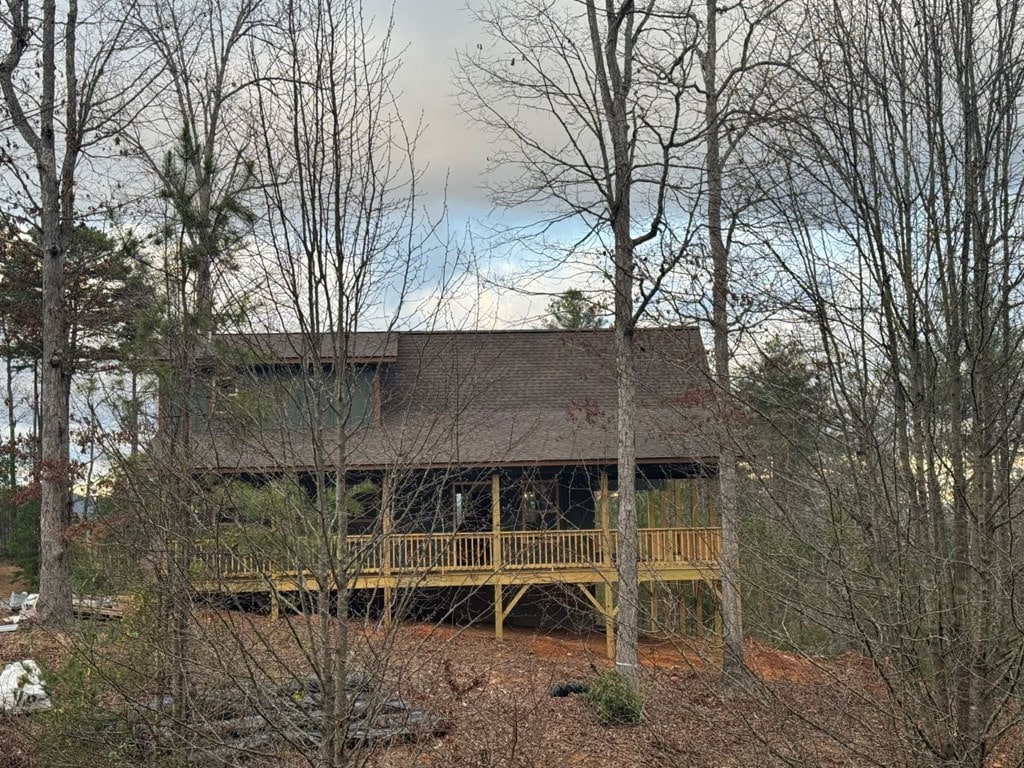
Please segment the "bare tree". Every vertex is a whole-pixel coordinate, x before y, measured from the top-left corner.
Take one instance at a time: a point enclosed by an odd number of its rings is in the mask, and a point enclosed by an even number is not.
[[[722,529],[722,555],[721,610],[723,626],[723,675],[735,678],[744,668],[743,634],[738,576],[739,570],[739,548],[737,514],[737,487],[735,450],[726,426],[732,409],[729,399],[732,390],[730,364],[731,358],[729,323],[729,255],[722,233],[723,179],[723,155],[720,144],[722,130],[718,67],[719,50],[718,41],[719,13],[717,0],[707,0],[702,68],[705,102],[707,201],[707,219],[708,241],[712,259],[712,324],[714,331],[715,379],[723,405],[718,409],[720,429],[725,435],[718,448],[719,510]]]
[[[983,766],[1017,723],[1022,645],[1018,613],[1021,413],[1021,257],[1017,233],[1022,208],[1021,39],[1014,29],[1022,9],[1019,3],[967,5],[942,1],[855,7],[802,5],[799,66],[771,86],[781,119],[760,133],[778,164],[761,179],[774,192],[777,238],[772,243],[798,310],[818,334],[834,405],[834,451],[819,454],[815,478],[827,537],[816,546],[837,572],[840,601],[816,608],[823,622],[837,606],[884,678],[888,702],[919,765]]]
[[[459,84],[463,108],[498,138],[493,168],[517,168],[516,176],[495,182],[494,201],[506,205],[550,206],[539,228],[570,220],[581,230],[577,245],[601,250],[610,257],[616,349],[618,505],[619,548],[616,668],[636,685],[638,589],[635,485],[633,340],[635,325],[694,239],[693,201],[680,194],[676,176],[684,164],[682,156],[702,140],[701,130],[692,126],[697,105],[688,98],[696,66],[696,28],[690,6],[655,2],[588,2],[489,4],[475,14],[495,43],[492,48],[461,54]]]
[[[710,324],[713,336],[718,444],[718,504],[722,533],[720,609],[723,635],[723,675],[727,681],[744,676],[743,622],[739,586],[740,561],[737,459],[744,451],[731,370],[734,353],[772,311],[772,289],[756,264],[763,257],[750,245],[757,240],[745,234],[761,226],[756,211],[759,193],[744,181],[753,172],[749,134],[771,111],[764,99],[764,84],[786,67],[791,54],[785,48],[785,40],[777,35],[777,23],[787,5],[787,0],[751,2],[735,8],[710,0],[692,11],[698,20],[700,77],[695,89],[702,93],[700,124],[704,141],[702,205],[700,211],[706,233],[706,264],[699,264],[691,285],[683,281],[666,293],[678,305],[669,311],[689,316],[692,305],[700,306],[699,320]]]
[[[80,9],[78,0],[71,0],[58,11],[56,0],[45,0],[38,9],[28,0],[13,0],[7,4],[9,44],[0,66],[0,87],[11,123],[37,172],[34,188],[21,174],[22,187],[37,210],[42,267],[43,357],[41,380],[41,557],[39,621],[57,626],[71,617],[71,596],[64,529],[70,514],[69,477],[69,404],[71,373],[66,347],[67,335],[63,287],[65,254],[71,229],[77,221],[76,194],[77,173],[87,151],[110,134],[112,114],[126,97],[124,93],[115,96],[105,75],[123,41],[124,26],[121,20],[104,23],[99,7]],[[81,49],[79,35],[85,25],[80,10],[89,17],[91,38]]]
[[[349,583],[357,574],[364,553],[350,542],[349,437],[363,425],[355,399],[357,373],[350,363],[354,334],[368,321],[388,331],[401,316],[407,291],[427,264],[426,245],[434,230],[420,221],[419,173],[414,160],[416,133],[408,131],[397,110],[392,84],[399,62],[391,46],[391,20],[370,18],[359,1],[331,2],[320,0],[284,0],[277,9],[281,22],[268,65],[255,53],[251,63],[261,82],[258,98],[253,99],[254,133],[259,136],[260,157],[256,167],[263,193],[264,219],[256,230],[275,322],[297,331],[292,337],[303,380],[301,387],[306,407],[299,438],[311,447],[312,502],[300,518],[313,552],[305,558],[316,585],[304,601],[317,607],[319,629],[305,628],[314,669],[323,691],[322,741],[314,764],[333,767],[349,764],[347,727],[354,714],[346,689],[353,646],[348,635]],[[392,484],[400,479],[392,468],[380,489],[384,503],[391,504]]]
[[[3,347],[4,381],[4,404],[6,413],[7,439],[5,447],[3,479],[5,484],[12,493],[17,488],[17,430],[15,376],[15,346],[10,327],[10,323],[5,315],[0,321],[0,335]],[[12,221],[5,216],[0,218],[0,260],[6,261],[11,255],[18,233]],[[0,521],[0,551],[7,551],[11,526],[10,512],[6,506]]]
[[[245,63],[246,47],[262,22],[260,2],[246,0],[242,2],[149,0],[132,4],[125,21],[145,46],[144,65],[152,69],[143,112],[134,120],[120,127],[119,139],[126,144],[125,153],[140,163],[153,188],[144,222],[155,230],[165,311],[158,333],[162,340],[161,358],[167,363],[160,369],[161,419],[157,445],[162,458],[157,465],[146,465],[162,477],[156,503],[147,523],[157,602],[161,685],[168,685],[174,702],[174,724],[184,723],[191,685],[189,640],[192,592],[188,569],[193,545],[193,505],[202,488],[193,471],[197,378],[209,335],[222,326],[233,308],[224,277],[233,269],[249,219],[244,197],[251,181],[245,132],[232,125],[240,113],[238,106],[249,84]]]

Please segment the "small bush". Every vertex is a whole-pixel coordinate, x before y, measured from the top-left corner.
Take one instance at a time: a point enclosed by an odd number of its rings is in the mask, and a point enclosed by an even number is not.
[[[623,676],[615,671],[601,672],[592,679],[587,697],[588,701],[595,707],[599,720],[603,725],[626,724],[634,724],[640,721],[643,708],[643,701],[639,692],[632,690]]]
[[[94,637],[81,637],[83,643],[57,666],[44,670],[47,690],[52,700],[53,709],[33,716],[33,723],[40,728],[35,747],[38,764],[56,768],[64,766],[93,766],[105,768],[126,768],[140,764],[131,730],[123,712],[119,711],[120,692],[126,689],[131,673],[108,661],[104,654],[115,645],[120,628],[113,622],[107,626],[91,627],[97,632]]]
[[[12,522],[9,545],[9,558],[18,569],[18,576],[29,583],[29,588],[35,590],[38,586],[40,550],[39,535],[40,508],[38,496],[28,496],[22,500],[7,493],[0,503],[6,505],[5,514],[9,515]]]

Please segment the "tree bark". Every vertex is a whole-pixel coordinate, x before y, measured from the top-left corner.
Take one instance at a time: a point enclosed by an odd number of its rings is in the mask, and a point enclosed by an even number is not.
[[[617,405],[618,528],[617,572],[618,584],[616,627],[616,668],[635,688],[638,683],[638,562],[639,558],[636,511],[635,476],[635,392],[634,335],[632,304],[632,249],[617,249],[615,272],[616,295],[615,328],[615,360]]]
[[[7,453],[5,457],[5,477],[10,494],[2,499],[3,505],[0,511],[0,556],[9,554],[10,539],[14,518],[13,496],[17,488],[17,423],[16,418],[11,347],[7,332],[6,323],[3,324],[5,351],[4,359],[5,371],[5,390],[4,397],[7,414]]]
[[[37,607],[37,620],[44,625],[58,628],[71,618],[71,592],[64,530],[70,517],[69,404],[72,365],[68,359],[64,275],[66,245],[75,215],[75,173],[81,150],[82,130],[79,120],[76,37],[78,26],[77,0],[68,0],[59,43],[57,33],[57,0],[44,0],[39,30],[32,30],[29,1],[21,0],[7,4],[10,15],[10,46],[0,65],[0,86],[12,123],[35,159],[39,189],[43,332],[40,372],[39,453],[35,468],[40,486],[40,597]],[[14,76],[35,37],[39,39],[41,93],[34,113],[38,120],[38,130],[34,129]],[[58,164],[57,121],[57,45],[63,49],[63,147]]]
[[[40,468],[41,495],[40,516],[40,596],[37,605],[37,621],[45,626],[58,628],[71,619],[71,588],[64,528],[69,515],[69,381],[65,351],[63,280],[64,257],[63,220],[70,212],[63,212],[56,157],[54,108],[56,80],[56,1],[48,0],[43,4],[42,49],[43,93],[40,114],[39,150],[37,156],[40,191],[41,218],[43,339]]]
[[[612,177],[610,181],[609,215],[614,241],[613,268],[616,408],[618,495],[617,603],[616,628],[616,668],[634,690],[638,684],[638,552],[635,486],[636,463],[635,452],[634,307],[635,244],[632,235],[631,192],[634,171],[630,144],[628,102],[632,78],[633,14],[632,3],[606,4],[605,35],[601,34],[595,0],[587,0],[587,16],[603,115],[612,149]]]
[[[17,427],[13,374],[13,358],[10,339],[6,336],[7,330],[5,326],[4,330],[5,338],[5,399],[8,427],[8,454],[6,458],[6,472],[8,485],[12,491],[17,487],[17,462],[16,447],[17,441],[16,437]]]
[[[706,48],[703,63],[705,86],[705,116],[707,136],[706,168],[708,195],[707,211],[709,244],[713,263],[713,285],[712,289],[715,367],[718,405],[719,453],[719,511],[722,531],[721,564],[721,609],[723,636],[723,676],[728,679],[739,677],[745,671],[739,577],[739,539],[738,535],[736,457],[732,442],[730,414],[732,410],[728,307],[729,283],[729,254],[722,236],[723,171],[720,147],[719,91],[717,81],[717,0],[706,0],[707,23]]]

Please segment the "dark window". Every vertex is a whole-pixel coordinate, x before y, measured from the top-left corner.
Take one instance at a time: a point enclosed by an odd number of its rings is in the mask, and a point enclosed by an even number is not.
[[[556,477],[552,476],[527,475],[521,478],[519,485],[521,492],[519,507],[519,527],[529,530],[561,528],[562,524],[558,499],[558,486]]]

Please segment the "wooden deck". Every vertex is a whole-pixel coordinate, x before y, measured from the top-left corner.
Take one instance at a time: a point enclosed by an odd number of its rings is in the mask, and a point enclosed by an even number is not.
[[[609,583],[616,581],[617,533],[599,530],[512,531],[469,533],[428,533],[351,536],[347,539],[351,565],[346,569],[350,589],[481,586],[486,584]],[[329,571],[312,563],[286,563],[273,558],[199,547],[192,570],[199,591],[255,592],[317,589],[318,575]],[[655,528],[639,530],[640,572],[641,581],[711,580],[718,577],[721,536],[719,528]]]
[[[190,571],[197,591],[211,593],[269,593],[272,615],[277,616],[282,598],[292,592],[332,590],[342,578],[351,590],[380,589],[383,596],[383,622],[391,623],[394,590],[468,587],[493,589],[493,611],[496,639],[502,640],[504,621],[531,586],[550,584],[575,585],[604,621],[608,656],[614,658],[615,592],[612,587],[618,580],[616,565],[618,538],[612,524],[608,472],[601,472],[595,502],[595,517],[601,528],[546,530],[502,530],[500,475],[491,476],[491,530],[478,532],[401,533],[394,530],[394,514],[389,504],[384,505],[379,535],[347,537],[343,565],[320,563],[293,556],[294,563],[273,556],[197,547]],[[721,530],[717,527],[651,527],[638,530],[639,581],[653,583],[692,582],[695,590],[720,579]]]

